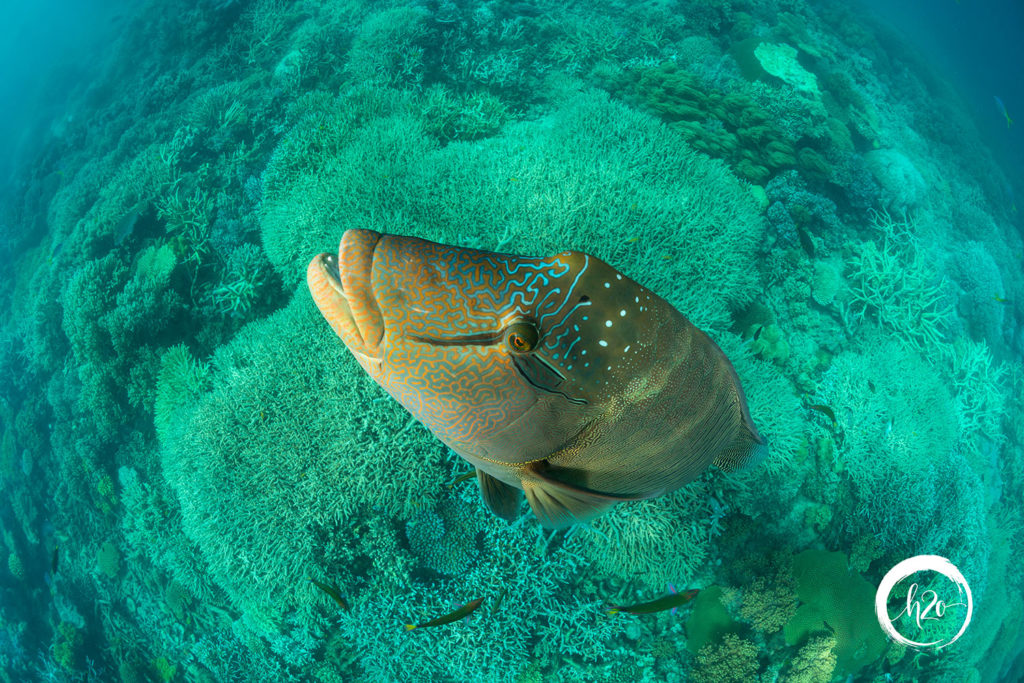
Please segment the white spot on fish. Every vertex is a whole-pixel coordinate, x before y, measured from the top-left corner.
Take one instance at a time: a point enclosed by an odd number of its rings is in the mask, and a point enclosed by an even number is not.
[[[605,288],[610,288],[610,284],[609,282],[605,282],[604,285]]]
[[[622,278],[621,274],[617,274],[616,276],[617,280],[621,280]]]
[[[600,346],[605,347],[609,346],[605,340],[599,340],[598,342]]]
[[[639,297],[635,297],[635,303],[639,303]]]
[[[610,328],[611,326],[612,328],[612,321],[610,320],[606,320],[605,322],[605,326]]]
[[[624,352],[628,352],[630,348],[631,345],[627,345],[624,349]]]
[[[622,317],[625,317],[626,313],[625,309],[621,309],[619,314],[621,318]]]

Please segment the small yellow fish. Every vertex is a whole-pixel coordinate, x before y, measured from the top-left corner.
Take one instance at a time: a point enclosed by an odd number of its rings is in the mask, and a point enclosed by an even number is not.
[[[348,604],[341,595],[339,590],[334,586],[321,582],[308,577],[308,580],[329,596],[342,609],[348,612],[350,608]]]
[[[409,631],[419,628],[433,627],[447,624],[455,622],[466,617],[481,606],[483,598],[478,598],[462,606],[450,613],[426,622],[414,625],[412,624],[406,624],[404,628]]]
[[[476,470],[474,470],[461,475],[451,482],[448,486],[449,488],[453,488],[457,485],[464,482],[469,480],[477,476]]]
[[[833,411],[830,407],[820,404],[808,404],[807,408],[821,413],[827,417],[834,426],[837,424],[837,420]]]
[[[670,586],[671,592],[664,597],[651,601],[628,606],[614,606],[607,611],[611,614],[622,612],[636,615],[654,613],[670,609],[674,612],[676,608],[689,602],[698,595],[700,589],[690,589],[681,593],[677,592]]]

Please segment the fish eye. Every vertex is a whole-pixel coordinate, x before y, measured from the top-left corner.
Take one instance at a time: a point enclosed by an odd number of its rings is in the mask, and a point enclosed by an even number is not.
[[[532,322],[514,322],[506,328],[505,337],[505,343],[510,350],[517,353],[527,353],[535,348],[539,340],[539,332],[537,328]]]

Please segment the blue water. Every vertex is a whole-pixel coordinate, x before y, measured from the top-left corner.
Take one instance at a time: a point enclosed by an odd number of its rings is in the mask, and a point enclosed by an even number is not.
[[[1024,510],[1024,47],[1024,9],[1019,2],[705,2],[290,2],[286,0],[78,3],[51,1],[5,9],[0,28],[0,588],[0,679],[14,681],[1024,681]],[[334,267],[343,233],[356,228],[454,245],[456,251],[353,232]],[[485,504],[473,463],[502,481]],[[574,525],[542,504],[537,488],[582,519]],[[354,234],[374,243],[374,261],[359,261]],[[461,249],[551,258],[521,261]],[[616,270],[592,281],[598,258]],[[616,428],[646,429],[642,444]],[[709,336],[694,335],[669,306]]]

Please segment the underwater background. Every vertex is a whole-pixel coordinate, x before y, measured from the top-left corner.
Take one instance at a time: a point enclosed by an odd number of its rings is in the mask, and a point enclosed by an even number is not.
[[[1024,676],[1022,569],[1024,549],[1024,252],[1019,197],[1024,191],[1022,8],[1017,2],[848,2],[665,0],[570,2],[265,0],[70,4],[53,0],[10,11],[2,45],[0,197],[0,677],[7,681],[916,681],[1015,681]],[[733,361],[770,454],[759,465],[733,473],[712,469],[674,494],[623,505],[569,532],[544,531],[528,511],[512,526],[487,511],[466,465],[367,377],[315,309],[305,282],[306,264],[352,228],[368,228],[468,247],[540,256],[572,248],[594,254],[663,296],[712,337]],[[914,651],[886,639],[874,614],[875,588],[894,564],[920,553],[947,557],[970,582],[975,612],[963,637],[945,649]],[[608,610],[696,587],[698,597],[680,609],[636,616]],[[479,597],[482,606],[464,622],[405,631]]]

